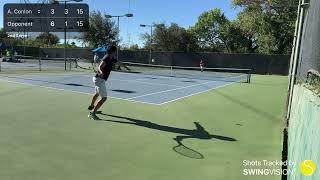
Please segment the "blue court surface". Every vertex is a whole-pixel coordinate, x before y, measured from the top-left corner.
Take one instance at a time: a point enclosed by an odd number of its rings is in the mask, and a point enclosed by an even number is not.
[[[161,105],[204,92],[241,81],[247,77],[243,75],[232,77],[221,77],[217,79],[208,80],[193,78],[182,78],[158,76],[143,74],[116,72],[112,72],[107,83],[108,95],[109,97],[119,99],[144,103],[156,105]],[[4,74],[0,75],[0,80],[3,80],[12,82],[29,84],[49,88],[51,88],[68,91],[72,91],[80,93],[93,94],[94,92],[94,85],[92,81],[93,73],[71,73],[49,74],[44,74],[41,73],[37,74],[32,74],[18,75],[14,74],[6,75]]]

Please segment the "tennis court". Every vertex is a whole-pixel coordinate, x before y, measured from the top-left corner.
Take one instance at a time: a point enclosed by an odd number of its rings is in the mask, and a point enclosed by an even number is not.
[[[0,118],[0,136],[5,137],[0,140],[1,177],[9,179],[84,179],[137,179],[141,180],[153,179],[157,180],[166,179],[257,179],[257,177],[242,176],[242,160],[262,159],[275,160],[281,158],[281,122],[284,113],[287,78],[279,76],[252,76],[252,83],[246,83],[247,75],[240,74],[232,76],[230,74],[214,75],[217,79],[207,76],[199,77],[196,71],[194,79],[183,74],[162,73],[157,75],[148,73],[126,72],[113,72],[108,83],[108,92],[111,97],[98,114],[100,121],[95,121],[88,119],[87,107],[93,92],[92,73],[84,72],[53,72],[29,73],[23,72],[17,73],[0,73]],[[279,177],[259,176],[259,179],[279,179]]]
[[[139,102],[156,105],[161,105],[185,98],[197,94],[221,87],[234,83],[247,82],[249,74],[239,73],[236,71],[232,74],[235,69],[228,69],[228,73],[207,70],[203,72],[197,69],[190,69],[184,70],[174,71],[175,74],[173,74],[172,68],[161,66],[143,65],[149,69],[140,69],[132,70],[130,72],[113,72],[110,77],[107,83],[109,97],[119,99]],[[17,75],[1,75],[0,79],[12,82],[23,83],[45,87],[58,89],[60,90],[73,91],[81,93],[93,94],[94,88],[92,81],[93,73],[61,73],[57,74],[43,74],[25,75],[21,74]]]

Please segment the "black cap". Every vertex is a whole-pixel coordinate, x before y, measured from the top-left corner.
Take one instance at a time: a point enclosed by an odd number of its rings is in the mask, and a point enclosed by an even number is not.
[[[113,52],[116,52],[117,48],[115,45],[110,45],[107,49],[107,53],[110,54]]]

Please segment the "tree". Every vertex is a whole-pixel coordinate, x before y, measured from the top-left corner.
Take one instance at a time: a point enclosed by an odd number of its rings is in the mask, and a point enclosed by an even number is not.
[[[25,45],[29,47],[38,47],[44,45],[40,43],[42,42],[38,42],[40,41],[32,38],[26,38],[24,44]]]
[[[90,13],[89,21],[89,25],[81,34],[81,35],[80,39],[84,41],[90,45],[91,47],[104,46],[110,44],[118,43],[119,39],[118,35],[119,33],[116,27],[115,28],[115,23],[108,18],[107,19],[106,15],[98,11],[94,11]]]
[[[199,45],[198,46],[197,36],[194,32],[189,29],[187,29],[187,38],[186,36],[187,40],[186,39],[187,43],[187,52],[193,52],[200,51],[201,49]]]
[[[45,32],[40,34],[36,37],[36,41],[40,43],[40,44],[44,44],[48,46],[51,46],[56,44],[59,43],[59,39],[57,35],[52,34],[52,33]]]
[[[231,21],[227,19],[220,9],[217,8],[203,13],[198,17],[198,20],[194,26],[190,27],[189,31],[196,37],[196,41],[199,47],[203,50],[221,52],[244,52],[248,51],[248,43],[250,40],[237,22]]]
[[[163,23],[164,24],[157,24],[155,27],[154,33],[152,39],[152,47],[154,50],[165,51],[186,51],[190,50],[190,44],[196,44],[191,41],[195,39],[194,38],[193,39],[191,34],[189,34],[187,30],[175,23],[173,23],[169,26]],[[151,45],[151,41],[150,34],[146,34],[148,33],[142,35],[142,39],[144,40],[144,48],[149,49]]]
[[[296,11],[299,0],[233,0],[233,5],[242,7],[243,11],[239,13],[237,21],[240,25],[241,29],[247,33],[247,37],[251,38],[258,47],[259,45],[258,51],[262,53],[283,54],[290,53],[292,47],[292,43],[294,34],[294,28],[296,17]]]
[[[7,32],[5,32],[3,28],[1,29],[0,30],[0,42],[6,44],[8,48],[9,47],[20,45],[23,43],[23,40],[18,38],[9,37]]]
[[[198,43],[199,46],[203,49],[211,50],[216,51],[223,51],[227,46],[226,42],[223,36],[222,37],[223,26],[227,27],[228,20],[225,16],[220,10],[216,8],[210,11],[207,11],[203,13],[198,17],[198,21],[197,22],[194,26],[190,27],[190,31],[194,34],[196,35]]]
[[[241,29],[241,25],[239,24],[235,21],[228,21],[228,22],[222,25],[220,29],[220,37],[224,43],[226,50],[231,53],[236,53],[253,52],[255,48],[254,41],[250,38],[251,37],[246,35],[246,32]]]
[[[0,31],[0,41],[2,41],[4,39],[8,38],[8,34],[5,32],[3,28],[1,28]]]
[[[13,39],[13,38],[8,37],[8,35],[2,27],[0,30],[0,42],[3,43],[7,44],[7,45],[11,44],[11,43]]]

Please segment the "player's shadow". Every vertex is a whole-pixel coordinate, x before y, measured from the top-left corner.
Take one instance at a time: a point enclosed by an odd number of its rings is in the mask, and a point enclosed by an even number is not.
[[[119,119],[123,119],[120,121],[116,120],[104,119],[99,119],[102,121],[119,123],[124,124],[128,124],[142,127],[161,131],[174,133],[179,134],[174,138],[173,139],[179,144],[173,148],[174,151],[178,153],[187,157],[198,159],[201,159],[205,157],[200,153],[185,146],[182,142],[183,140],[188,139],[196,139],[207,140],[216,139],[224,141],[229,141],[233,142],[238,140],[233,138],[219,135],[215,135],[211,134],[204,129],[205,128],[201,126],[199,122],[194,122],[195,126],[195,129],[186,129],[168,126],[158,124],[148,121],[142,120],[126,117],[113,115],[109,114],[105,114],[100,112],[99,114]],[[121,121],[124,120],[126,121]]]

